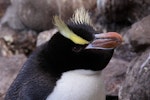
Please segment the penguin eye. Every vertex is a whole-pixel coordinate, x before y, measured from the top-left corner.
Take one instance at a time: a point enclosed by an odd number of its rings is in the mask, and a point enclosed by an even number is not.
[[[79,52],[83,50],[84,48],[80,46],[74,46],[72,49],[72,51],[77,52]]]

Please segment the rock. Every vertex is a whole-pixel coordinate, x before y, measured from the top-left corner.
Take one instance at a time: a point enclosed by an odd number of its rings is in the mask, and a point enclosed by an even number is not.
[[[145,3],[150,4],[150,0],[145,0]]]
[[[10,0],[0,0],[0,18],[3,16],[6,10],[6,9],[10,4]]]
[[[104,28],[106,28],[106,30],[111,31],[117,31],[125,27],[129,26],[134,23],[140,20],[146,16],[148,16],[150,13],[150,5],[149,0],[141,0],[143,1],[137,0],[119,0],[121,1],[115,0],[97,0],[98,14],[98,16],[96,22],[100,23],[103,27]]]
[[[6,57],[14,55],[13,54],[13,52],[9,49],[9,45],[14,41],[15,30],[14,32],[13,30],[6,27],[4,28],[5,27],[0,27],[0,56],[8,56]]]
[[[24,54],[28,56],[29,54],[30,56],[30,53],[34,50],[36,46],[37,34],[35,31],[30,30],[28,31],[23,31],[16,34],[15,33],[14,40],[15,40],[10,47],[10,48],[14,53],[15,54],[19,54],[17,53],[21,54]]]
[[[8,57],[0,57],[0,100],[3,100],[6,92],[10,85],[13,81],[18,73],[23,63],[25,62],[26,58],[24,55],[14,55],[16,56]]]
[[[138,57],[137,57],[134,59],[132,61],[129,65],[128,70],[127,68],[126,78],[121,87],[119,91],[119,97],[120,99],[118,100],[150,100],[150,77],[149,79],[150,75],[150,48],[149,48],[144,52]]]
[[[5,14],[2,18],[0,24],[0,26],[8,26],[13,29],[18,30],[22,30],[26,29],[25,25],[22,23],[18,16],[16,9],[17,9],[16,6],[9,6],[7,9]]]
[[[150,13],[150,4],[149,0],[131,0],[132,5],[131,10],[129,14],[129,18],[131,22],[136,22],[149,15]]]
[[[4,16],[8,18],[4,18],[5,20],[8,24],[11,23],[11,25],[8,26],[11,26],[13,28],[12,24],[16,24],[18,24],[13,26],[19,26],[14,28],[16,29],[20,29],[21,26],[21,30],[24,27],[30,29],[38,31],[49,30],[47,29],[53,28],[53,22],[52,24],[53,16],[55,15],[59,15],[64,19],[69,19],[75,9],[80,7],[83,6],[87,9],[92,9],[95,7],[96,9],[96,0],[91,1],[91,0],[55,0],[12,0],[12,8],[8,10],[7,16]],[[10,18],[14,19],[12,21],[8,19]],[[12,13],[11,12],[16,14],[8,14],[10,13]],[[15,16],[12,18],[12,15]],[[9,10],[13,9],[12,10],[12,11]],[[20,26],[17,25],[21,24],[20,25]],[[19,20],[16,20],[17,19]]]
[[[130,5],[130,1],[128,0],[123,1],[113,0],[97,0],[97,5],[98,11],[101,16],[102,18],[103,16],[103,21],[107,21],[109,23],[116,22],[120,22],[128,20],[126,19],[128,18],[124,16],[127,16],[129,7]]]
[[[50,29],[52,30],[46,31],[39,33],[37,40],[36,46],[39,46],[44,43],[51,39],[51,37],[59,30],[55,29]]]
[[[8,27],[0,27],[0,38],[2,38],[6,41],[9,42],[13,42],[14,40],[14,36],[16,33],[16,32]]]
[[[8,48],[7,44],[4,39],[0,38],[0,57],[3,56],[7,56],[8,57],[13,55],[13,53],[10,49],[9,51],[9,46]]]
[[[129,41],[135,50],[136,51],[141,51],[145,49],[149,46],[150,46],[150,27],[149,29],[150,23],[150,15],[144,18],[140,21],[136,22],[138,23],[133,24],[131,28],[128,32],[127,34],[129,35],[127,36],[129,40]]]
[[[126,26],[130,25],[130,21],[128,20],[129,18],[128,19],[128,14],[130,10],[131,6],[130,8],[130,0],[118,0],[120,1],[116,0],[97,0],[98,15],[97,16],[96,22],[102,25],[102,28],[104,28],[108,31],[115,31],[120,29]]]
[[[114,53],[114,57],[120,59],[121,59],[128,62],[132,61],[133,58],[137,57],[138,54],[135,52],[134,51],[131,45],[132,44],[126,43],[123,44],[116,48],[115,52]]]
[[[0,45],[0,51],[2,56],[11,56],[13,53],[13,55],[16,54],[22,54],[29,55],[35,48],[36,44],[36,40],[37,36],[36,32],[31,30],[25,31],[16,31],[12,29],[11,29],[8,27],[0,27],[0,43],[3,45]]]
[[[122,83],[122,81],[123,83],[125,78],[127,67],[127,66],[129,62],[124,61],[119,59],[113,58],[112,58],[108,65],[102,72],[102,73],[104,77],[104,82],[106,87],[106,91],[107,95],[114,96],[118,96],[118,91]]]

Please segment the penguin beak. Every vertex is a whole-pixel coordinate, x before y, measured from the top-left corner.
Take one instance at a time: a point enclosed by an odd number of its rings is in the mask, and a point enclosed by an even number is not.
[[[94,41],[87,46],[86,49],[113,49],[120,45],[123,41],[123,39],[121,35],[115,32],[107,32],[109,33],[105,33],[95,34],[95,38]]]

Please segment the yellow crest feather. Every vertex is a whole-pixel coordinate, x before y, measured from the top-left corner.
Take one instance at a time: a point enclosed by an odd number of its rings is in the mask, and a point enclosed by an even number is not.
[[[71,40],[75,43],[78,44],[82,44],[82,45],[87,44],[90,42],[86,40],[77,35],[72,31],[68,28],[68,27],[62,20],[62,19],[57,16],[54,16],[54,22],[61,34],[65,37]]]

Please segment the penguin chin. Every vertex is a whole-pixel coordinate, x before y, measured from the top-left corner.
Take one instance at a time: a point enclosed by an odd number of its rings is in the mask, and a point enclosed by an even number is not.
[[[94,51],[103,50],[111,50],[115,48],[110,48],[98,47],[99,46],[95,47],[91,44],[89,44],[85,49],[93,51],[96,50]]]

